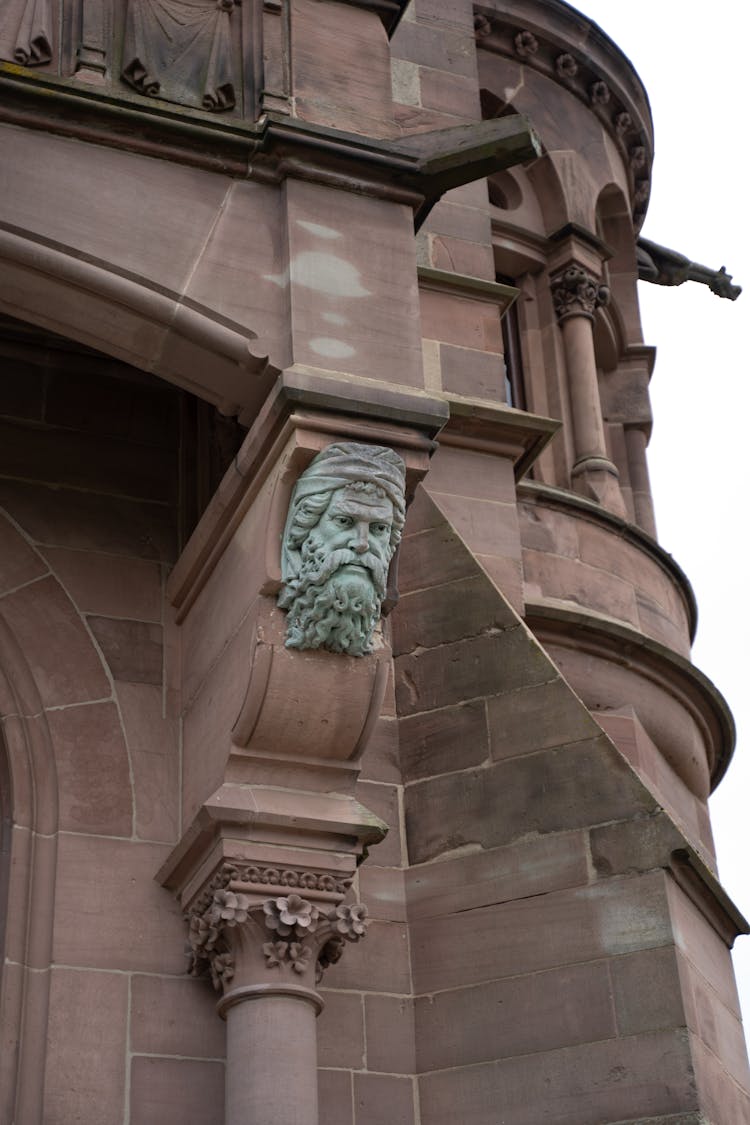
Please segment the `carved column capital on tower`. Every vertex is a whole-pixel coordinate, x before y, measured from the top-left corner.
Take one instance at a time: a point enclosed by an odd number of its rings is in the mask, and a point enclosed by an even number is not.
[[[309,1002],[319,1011],[323,1004],[315,989],[325,969],[340,959],[347,943],[355,943],[364,938],[368,924],[367,909],[363,904],[342,902],[352,881],[336,873],[224,863],[188,909],[190,973],[196,977],[210,974],[215,990],[223,992],[217,1008],[222,1016],[230,1006],[255,996],[292,995]]]
[[[610,292],[608,287],[604,285],[590,272],[581,265],[571,264],[553,274],[550,279],[550,284],[555,312],[560,322],[571,316],[584,316],[592,320],[596,309],[608,303]]]

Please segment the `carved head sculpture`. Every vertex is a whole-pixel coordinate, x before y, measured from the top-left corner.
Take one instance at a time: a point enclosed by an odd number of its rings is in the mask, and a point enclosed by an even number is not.
[[[317,455],[299,479],[293,492],[282,543],[282,576],[284,584],[277,603],[288,613],[286,647],[301,649],[320,649],[357,656],[370,652],[386,589],[389,564],[401,537],[405,516],[405,466],[398,454],[386,447],[343,442],[332,444]]]

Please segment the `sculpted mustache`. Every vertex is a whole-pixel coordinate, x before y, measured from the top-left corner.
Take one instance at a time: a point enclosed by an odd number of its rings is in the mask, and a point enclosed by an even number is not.
[[[315,583],[325,582],[336,571],[344,566],[352,564],[363,566],[371,572],[377,585],[384,589],[386,581],[386,569],[381,560],[371,553],[358,554],[347,548],[342,548],[333,552],[315,565],[315,561],[311,559],[304,564],[299,578],[305,585]]]

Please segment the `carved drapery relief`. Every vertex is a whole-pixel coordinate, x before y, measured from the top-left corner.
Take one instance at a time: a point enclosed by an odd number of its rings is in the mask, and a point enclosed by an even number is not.
[[[318,455],[299,479],[293,492],[282,543],[282,576],[284,584],[277,602],[287,613],[286,647],[294,649],[320,649],[359,657],[372,651],[373,637],[386,591],[389,565],[401,537],[405,516],[405,465],[391,448],[346,442],[332,444]]]
[[[345,904],[341,901],[351,882],[334,875],[253,867],[242,869],[227,863],[214,878],[188,914],[190,958],[189,972],[196,977],[210,974],[215,990],[229,989],[237,975],[237,957],[244,949],[246,963],[242,975],[246,984],[249,977],[261,985],[266,972],[275,971],[275,979],[287,978],[309,987],[320,980],[325,969],[339,960],[347,943],[358,942],[365,935],[368,922],[366,906],[358,903]]]
[[[550,284],[555,311],[559,321],[574,315],[592,318],[596,308],[606,305],[609,299],[609,289],[581,266],[572,265],[550,278]]]
[[[0,6],[0,59],[11,61],[26,67],[40,66],[51,61],[53,52],[52,15],[49,0],[5,0]]]
[[[233,109],[236,101],[231,53],[230,22],[235,0],[129,0],[126,21],[122,78],[141,94],[184,105],[215,111]]]

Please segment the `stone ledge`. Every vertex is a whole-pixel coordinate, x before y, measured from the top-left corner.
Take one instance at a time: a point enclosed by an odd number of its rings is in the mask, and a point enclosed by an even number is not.
[[[686,606],[691,643],[695,638],[698,616],[696,599],[689,579],[674,558],[660,544],[641,528],[605,509],[595,502],[568,490],[532,481],[523,481],[519,486],[519,500],[527,499],[561,509],[573,509],[593,522],[603,525],[647,554],[664,570],[676,585]]]

